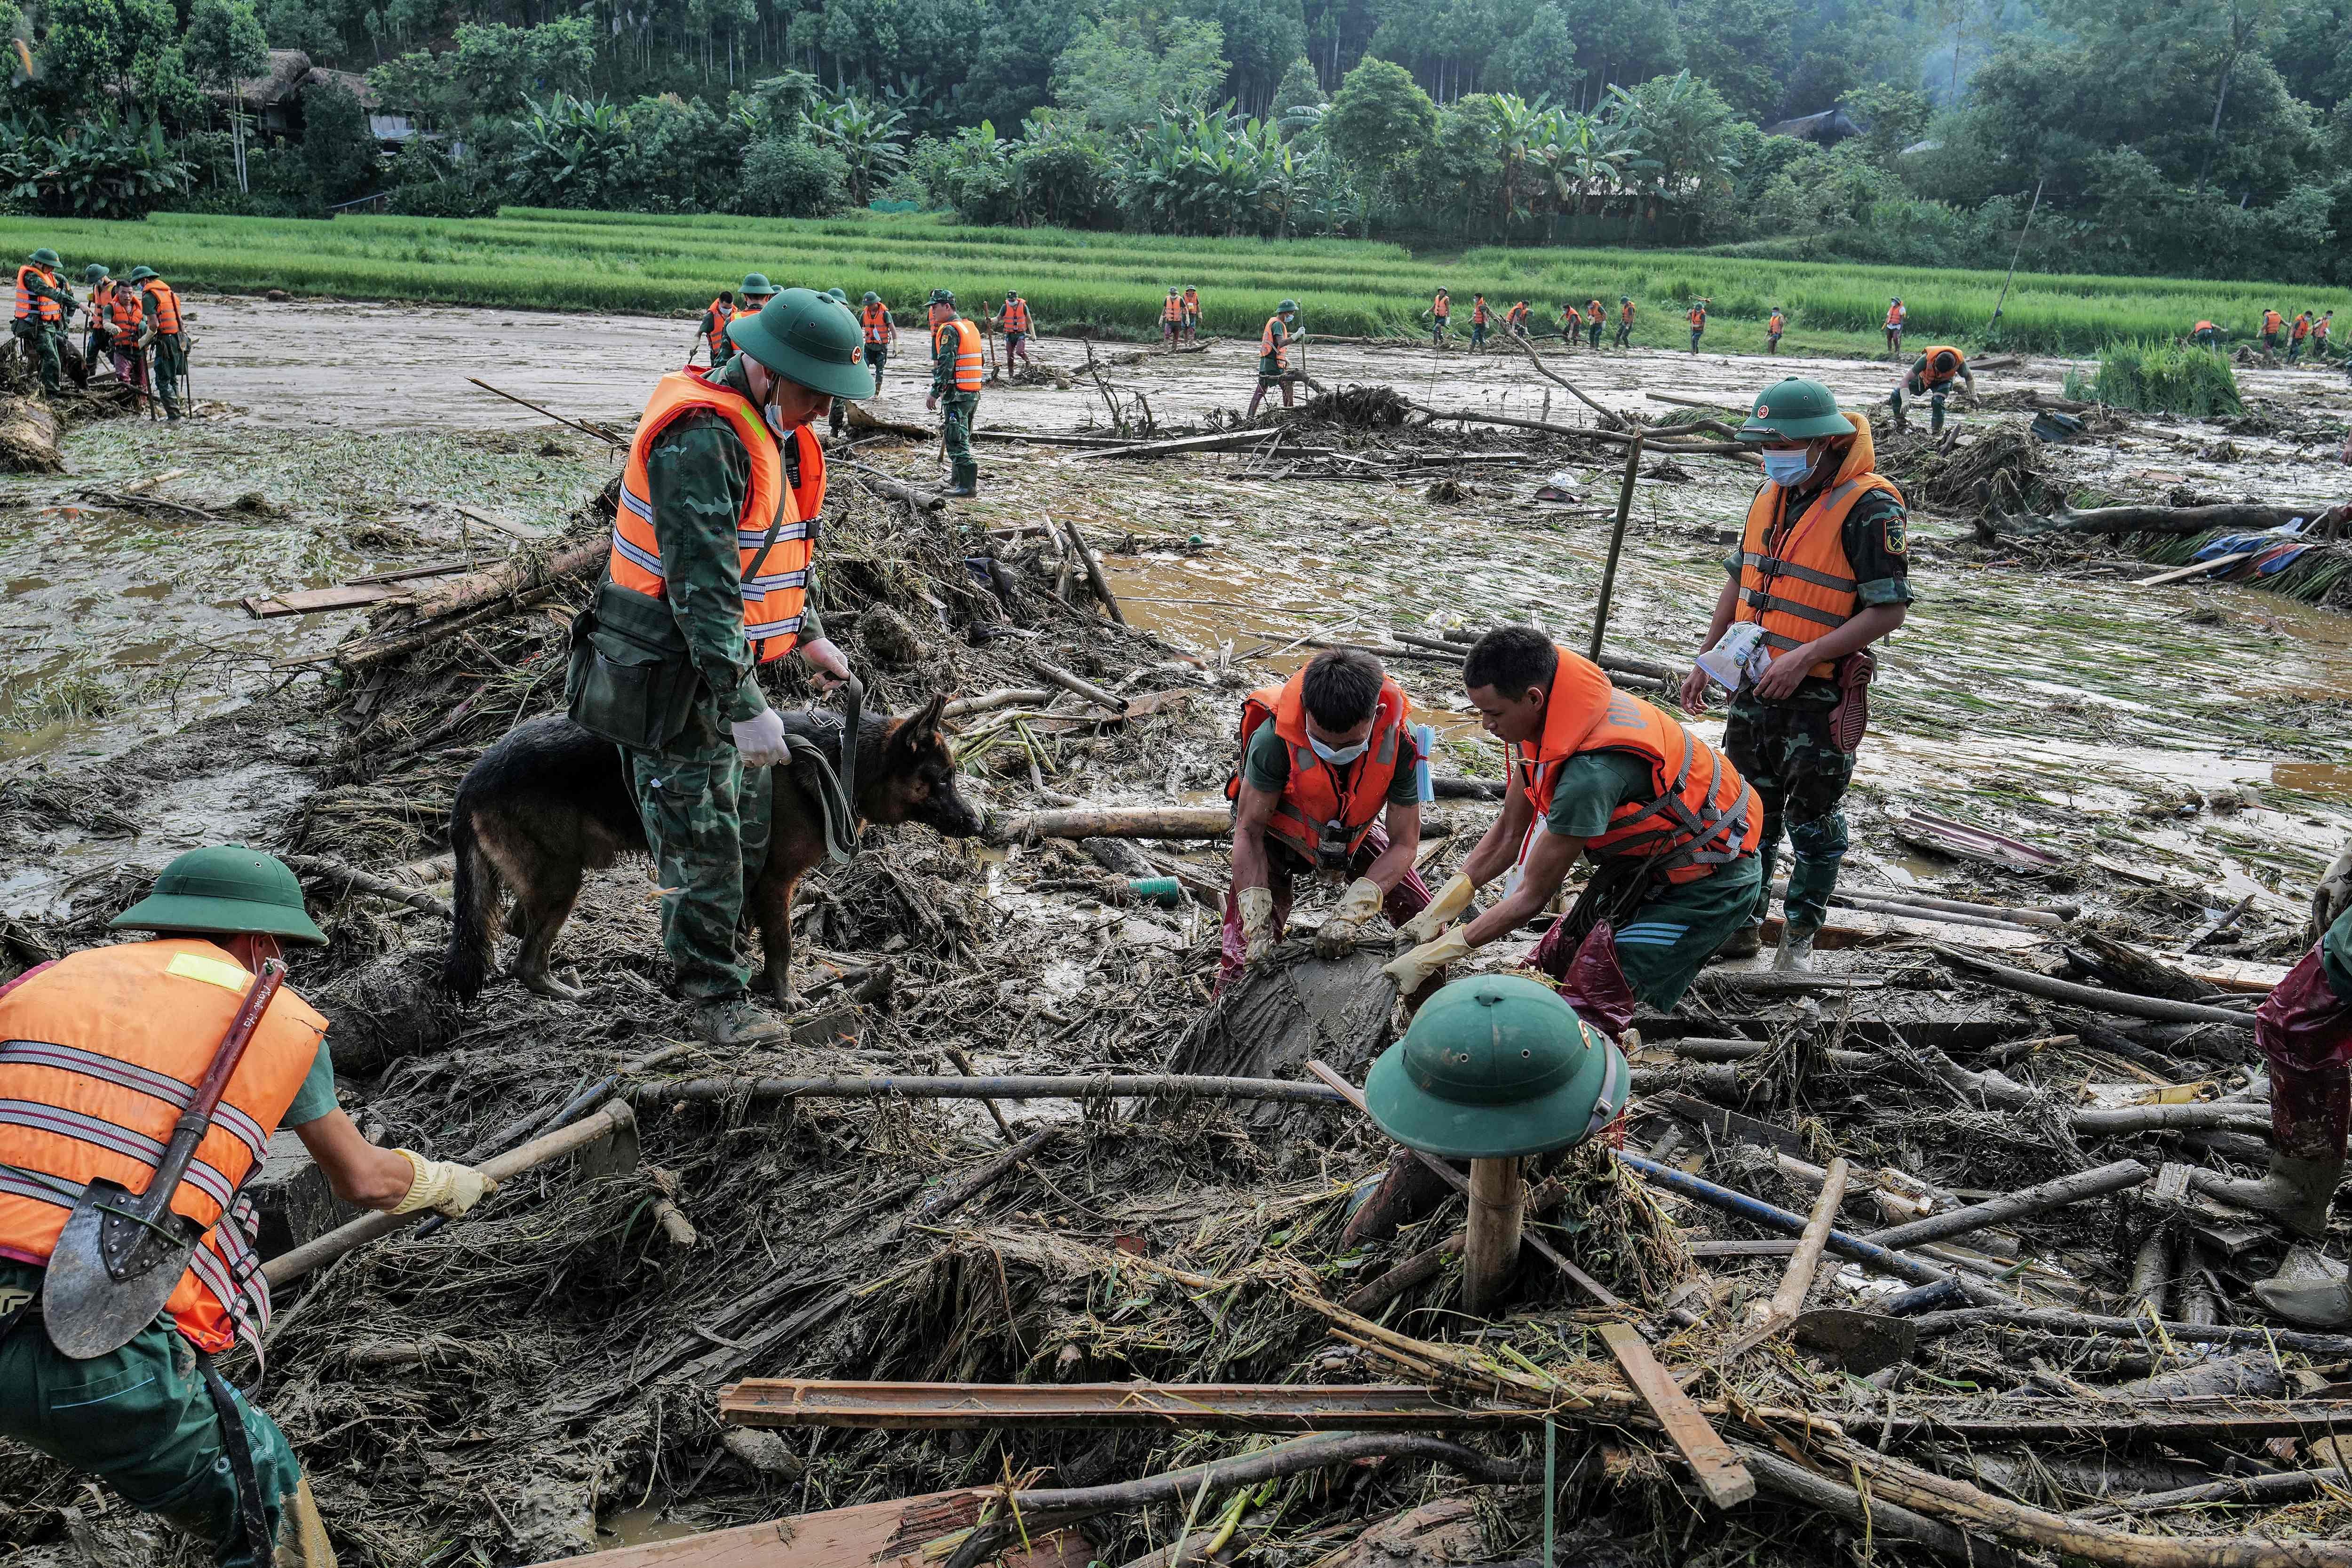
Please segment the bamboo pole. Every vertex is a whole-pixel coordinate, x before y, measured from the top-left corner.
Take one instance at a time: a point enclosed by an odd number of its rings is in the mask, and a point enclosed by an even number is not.
[[[1597,664],[1601,656],[1607,623],[1644,439],[1643,432],[1637,431],[1628,447],[1616,513],[1594,617],[1589,657]]]
[[[1500,1296],[1517,1262],[1522,1238],[1524,1186],[1517,1157],[1474,1159],[1470,1163],[1467,1229],[1464,1252],[1465,1304],[1473,1315],[1485,1315]]]

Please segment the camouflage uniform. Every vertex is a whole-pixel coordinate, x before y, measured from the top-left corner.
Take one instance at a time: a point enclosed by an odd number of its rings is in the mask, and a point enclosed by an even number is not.
[[[1830,724],[1842,693],[1831,678],[1809,676],[1786,700],[1766,701],[1747,686],[1731,699],[1722,749],[1761,799],[1764,814],[1759,854],[1762,873],[1752,918],[1760,922],[1768,913],[1779,840],[1785,825],[1792,853],[1784,912],[1787,930],[1795,937],[1808,937],[1826,922],[1828,904],[1850,837],[1840,804],[1853,775],[1854,757],[1838,746]],[[1858,607],[1908,603],[1905,508],[1894,495],[1873,490],[1857,501],[1843,522],[1843,545],[1858,585]],[[1820,494],[1818,484],[1788,498],[1785,515],[1797,518]],[[1742,564],[1736,551],[1726,563],[1736,581]]]
[[[47,393],[54,396],[61,391],[62,362],[60,348],[63,332],[62,325],[51,325],[32,315],[14,321],[11,332],[18,339],[26,355],[37,367],[41,385]],[[42,282],[37,276],[26,279],[28,292],[36,297],[56,300],[68,316],[77,303],[71,292]]]
[[[730,422],[715,411],[692,411],[665,427],[646,455],[646,474],[667,599],[702,682],[693,716],[677,740],[661,751],[624,750],[644,826],[656,863],[664,947],[675,967],[680,992],[693,1001],[725,1001],[747,994],[750,971],[736,951],[746,887],[764,864],[770,837],[772,769],[745,769],[727,726],[756,716],[768,705],[757,683],[755,658],[744,632],[737,526],[751,483],[750,458]],[[722,387],[751,395],[740,354],[711,379]],[[824,635],[813,604],[804,611],[803,643]],[[797,442],[785,442],[788,462],[797,452]]]
[[[180,334],[157,332],[152,342],[152,373],[155,389],[170,419],[182,417],[176,390],[185,374],[187,363],[184,337]],[[151,291],[142,289],[142,304],[146,320],[152,322],[160,318],[160,300]]]
[[[935,355],[931,395],[938,399],[941,409],[946,454],[951,465],[951,487],[958,489],[977,489],[977,468],[969,440],[980,398],[980,393],[957,391],[954,384],[958,342],[956,334],[944,332],[944,323],[933,331]]]

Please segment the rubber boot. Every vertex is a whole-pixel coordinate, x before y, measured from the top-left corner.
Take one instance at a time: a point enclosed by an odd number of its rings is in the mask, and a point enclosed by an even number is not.
[[[1717,948],[1715,956],[1721,959],[1742,960],[1755,957],[1762,949],[1762,930],[1760,921],[1749,921],[1734,929]]]
[[[1945,405],[1941,397],[1931,402],[1930,429],[1931,437],[1940,436],[1945,424]]]
[[[791,1022],[755,1003],[747,995],[705,1001],[695,1008],[691,1021],[694,1033],[705,1042],[719,1046],[741,1046],[769,1043],[790,1037]]]
[[[2345,1167],[2347,1124],[2352,1124],[2352,1080],[2342,1067],[2332,1066],[2314,1071],[2287,1069],[2272,1063],[2273,1155],[2263,1178],[2199,1184],[2200,1190],[2220,1201],[2267,1215],[2294,1235],[2315,1238],[2326,1235],[2331,1201]]]
[[[1803,973],[1811,973],[1814,933],[1811,931],[1800,932],[1785,925],[1770,965],[1772,972]]]

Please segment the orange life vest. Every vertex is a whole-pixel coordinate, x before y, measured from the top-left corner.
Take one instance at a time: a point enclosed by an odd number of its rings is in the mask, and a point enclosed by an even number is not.
[[[959,392],[978,392],[982,388],[984,349],[980,330],[968,320],[958,317],[940,324],[934,331],[933,350],[935,357],[940,351],[946,334],[956,334],[957,350],[952,374],[952,388]]]
[[[1434,317],[1440,320],[1445,320],[1450,314],[1450,298],[1442,292],[1433,297],[1432,310]]]
[[[1727,759],[1655,706],[1615,689],[1597,665],[1561,647],[1541,731],[1533,754],[1517,743],[1507,747],[1512,775],[1541,822],[1549,811],[1562,765],[1576,754],[1608,751],[1637,755],[1650,764],[1655,798],[1647,803],[1629,802],[1613,808],[1606,831],[1586,842],[1586,852],[1597,859],[1619,855],[1662,858],[1659,869],[1670,883],[1692,882],[1756,849],[1761,838],[1762,810],[1758,797]]]
[[[734,314],[733,307],[714,298],[708,313],[711,325],[708,334],[708,343],[710,358],[714,368],[729,355],[726,330]]]
[[[2322,341],[2327,340],[2331,331],[2331,322],[2326,318],[2315,324],[2314,334]]]
[[[55,299],[33,294],[27,283],[28,277],[52,288],[57,287],[57,278],[53,270],[27,262],[18,268],[15,300],[15,320],[24,320],[32,315],[46,323],[56,323],[61,320],[61,308]]]
[[[178,304],[175,294],[160,278],[147,280],[144,286],[145,292],[155,296],[156,301],[153,311],[156,332],[163,336],[177,336],[181,331],[181,322]]]
[[[110,331],[109,324],[111,304],[117,289],[117,284],[112,279],[102,280],[92,289],[86,304],[86,319],[93,330]]]
[[[1186,289],[1181,297],[1181,302],[1186,312],[1197,315],[1199,309],[1199,298],[1196,289]]]
[[[1926,349],[1917,378],[1922,391],[1931,390],[1958,379],[1966,365],[1965,353],[1954,345],[1936,345]],[[1953,355],[1953,366],[1948,372],[1938,373],[1935,367],[1937,355]]]
[[[1505,320],[1507,327],[1517,328],[1523,323],[1528,313],[1528,307],[1523,303],[1517,303],[1507,311]]]
[[[1898,330],[1905,324],[1907,313],[1900,305],[1895,305],[1890,307],[1884,326],[1888,330]]]
[[[1182,309],[1181,300],[1176,294],[1171,293],[1166,298],[1163,307],[1163,321],[1167,322],[1181,322]]]
[[[889,331],[889,316],[887,307],[878,302],[873,305],[862,307],[860,312],[865,342],[868,344],[878,344],[886,342]]]
[[[1031,327],[1030,312],[1025,300],[1016,297],[1005,304],[1003,313],[1003,330],[1009,333],[1028,333]]]
[[[137,1194],[149,1185],[178,1120],[209,1066],[253,979],[225,950],[203,940],[167,937],[78,952],[26,977],[0,998],[0,1256],[45,1265],[82,1189],[93,1179],[107,1178]],[[315,1062],[328,1022],[289,988],[281,989],[261,1018],[171,1205],[205,1232],[165,1307],[183,1333],[206,1352],[226,1351],[240,1333],[257,1348],[268,1317],[268,1293],[252,1242],[253,1207],[238,1190],[266,1157],[268,1143]]]
[[[1474,300],[1473,314],[1472,318],[1474,325],[1483,325],[1487,321],[1489,315],[1488,307],[1481,296],[1480,297]]]
[[[1621,302],[1620,314],[1620,321],[1630,324],[1635,318],[1635,308],[1631,301]]]
[[[2309,334],[2311,328],[2311,319],[2306,312],[2297,318],[2293,328],[2292,336],[2294,340],[2299,341]]]
[[[1705,309],[1694,306],[1687,313],[1688,323],[1694,328],[1703,328],[1706,319]]]
[[[1901,498],[1899,487],[1872,470],[1875,453],[1867,422],[1847,414],[1857,433],[1836,476],[1799,518],[1782,527],[1786,489],[1771,483],[1761,486],[1751,501],[1743,534],[1738,620],[1760,623],[1766,645],[1780,654],[1791,650],[1849,621],[1858,609],[1858,584],[1843,547],[1843,526],[1853,505],[1865,494],[1879,489]],[[1825,677],[1834,672],[1834,662],[1822,660],[1811,666],[1811,675]]]
[[[1589,324],[1598,324],[1603,320],[1603,311],[1601,302],[1596,300],[1589,302],[1587,315]]]
[[[1316,865],[1342,863],[1360,847],[1382,811],[1398,767],[1403,759],[1409,697],[1396,680],[1384,679],[1364,753],[1352,763],[1334,766],[1313,750],[1305,715],[1302,669],[1281,686],[1259,689],[1244,700],[1238,737],[1244,757],[1257,729],[1270,718],[1289,755],[1289,770],[1281,797],[1269,818],[1269,832]],[[1238,766],[1226,789],[1229,800],[1238,796],[1242,769]]]
[[[2262,330],[2264,334],[2274,334],[2280,331],[2284,321],[2283,317],[2274,310],[2266,310],[2263,318]],[[22,305],[23,295],[20,291],[19,300],[20,303],[19,315],[23,315]]]
[[[117,285],[108,298],[108,323],[110,331],[127,347],[143,321],[143,310],[138,291],[125,285]]]
[[[802,483],[797,489],[789,484],[778,442],[750,399],[709,381],[702,372],[688,369],[662,376],[644,411],[629,452],[615,516],[608,572],[615,584],[655,598],[665,597],[665,580],[653,516],[646,458],[655,439],[667,426],[691,410],[709,409],[725,416],[750,456],[751,484],[736,529],[746,637],[761,663],[782,658],[796,645],[803,619],[815,512],[802,510],[801,499],[811,494],[821,503],[824,479],[823,450],[805,425],[794,432]]]
[[[2198,333],[2212,331],[2217,331],[2216,324],[2208,320],[2200,320],[2195,325],[2193,331]]]
[[[1261,345],[1261,357],[1273,357],[1278,370],[1286,370],[1286,356],[1287,331],[1279,315],[1269,317],[1262,331]]]
[[[1772,335],[1780,335],[1784,330],[1784,318],[1780,313],[1776,311],[1769,316],[1768,322],[1768,332]]]

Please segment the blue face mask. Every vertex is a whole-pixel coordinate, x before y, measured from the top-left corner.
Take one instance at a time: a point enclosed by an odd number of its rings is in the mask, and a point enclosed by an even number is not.
[[[1368,750],[1369,739],[1346,747],[1330,747],[1310,734],[1309,744],[1316,755],[1328,763],[1341,765],[1350,763],[1361,757]]]
[[[1759,454],[1767,478],[1772,482],[1783,487],[1792,487],[1806,479],[1813,469],[1814,462],[1807,449],[1785,450],[1765,449]]]

